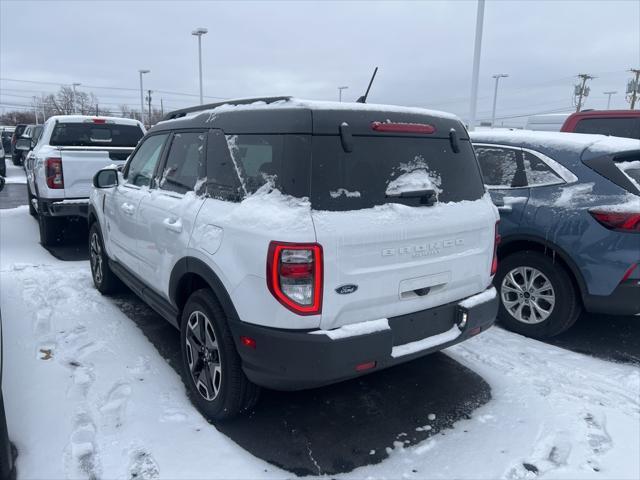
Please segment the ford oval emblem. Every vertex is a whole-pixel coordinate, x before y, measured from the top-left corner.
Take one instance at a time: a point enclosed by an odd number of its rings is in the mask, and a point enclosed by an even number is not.
[[[336,293],[343,295],[348,294],[354,293],[358,288],[358,286],[353,284],[347,284],[338,287],[335,289]]]

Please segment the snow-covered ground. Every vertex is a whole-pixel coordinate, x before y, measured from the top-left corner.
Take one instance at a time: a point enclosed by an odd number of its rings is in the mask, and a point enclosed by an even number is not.
[[[39,246],[37,226],[25,207],[0,211],[0,298],[4,337],[4,394],[10,433],[18,449],[18,478],[290,478],[294,475],[254,457],[206,422],[190,404],[180,378],[131,320],[93,288],[87,262],[61,262]],[[449,356],[483,377],[491,386],[493,398],[466,420],[459,421],[451,431],[406,448],[401,441],[389,446],[390,456],[381,463],[360,468],[336,478],[521,478],[606,479],[640,478],[640,373],[637,366],[613,363],[578,354],[494,328],[480,336],[446,351]]]

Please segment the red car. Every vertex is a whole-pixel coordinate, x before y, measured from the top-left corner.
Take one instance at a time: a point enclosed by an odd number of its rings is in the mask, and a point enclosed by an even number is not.
[[[640,139],[640,110],[589,110],[575,113],[569,116],[565,121],[561,129],[562,132],[571,132],[580,133],[599,134]]]

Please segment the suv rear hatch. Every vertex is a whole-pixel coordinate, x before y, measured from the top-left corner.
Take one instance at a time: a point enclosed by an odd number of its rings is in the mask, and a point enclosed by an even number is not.
[[[318,243],[322,245],[324,257],[324,297],[321,328],[329,329],[353,323],[402,315],[459,300],[484,290],[490,283],[497,213],[485,193],[478,165],[465,129],[457,119],[413,113],[364,110],[313,110],[312,165],[311,188],[312,215]]]
[[[84,198],[89,197],[93,176],[96,172],[107,165],[124,163],[144,134],[143,130],[136,124],[120,124],[113,120],[95,119],[88,119],[84,121],[72,123],[60,122],[55,125],[50,141],[50,145],[58,148],[62,162],[62,167],[64,183],[64,193],[66,198]]]

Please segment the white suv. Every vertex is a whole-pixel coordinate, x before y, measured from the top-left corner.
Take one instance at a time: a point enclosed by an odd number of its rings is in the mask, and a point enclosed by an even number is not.
[[[96,289],[108,294],[122,281],[181,331],[184,380],[196,405],[210,420],[230,417],[255,405],[260,386],[284,390],[302,389],[333,383],[394,365],[450,346],[482,331],[493,323],[498,305],[491,281],[495,272],[498,213],[484,189],[479,168],[464,126],[455,116],[419,109],[357,104],[310,102],[283,97],[205,106],[173,112],[143,138],[122,171],[110,167],[96,173],[89,209],[91,268]]]

